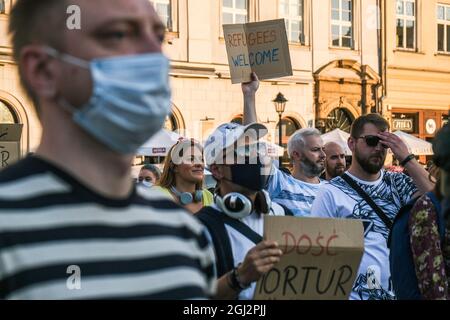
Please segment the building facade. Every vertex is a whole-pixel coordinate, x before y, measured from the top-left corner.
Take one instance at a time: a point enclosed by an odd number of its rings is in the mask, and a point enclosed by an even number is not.
[[[293,76],[262,81],[256,98],[258,120],[269,127],[269,141],[278,142],[278,116],[272,101],[280,91],[288,100],[281,124],[283,146],[296,129],[314,126],[325,132],[338,127],[348,132],[355,117],[368,112],[382,112],[390,121],[408,119],[414,114],[413,133],[424,138],[431,137],[433,123],[428,119],[434,119],[437,128],[446,121],[444,114],[450,105],[450,25],[446,15],[450,1],[418,0],[414,8],[415,17],[414,40],[410,39],[410,28],[402,26],[403,38],[398,37],[400,27],[396,27],[396,20],[403,26],[409,26],[411,19],[399,13],[398,0],[151,0],[168,29],[163,51],[171,58],[172,112],[166,123],[166,127],[202,141],[215,127],[225,122],[242,120],[243,103],[240,85],[232,85],[221,24],[250,22],[285,18],[293,72]],[[7,32],[8,13],[14,0],[5,0],[0,16],[0,122],[22,123],[24,127],[21,143],[22,155],[34,151],[39,141],[41,130],[31,103],[20,88],[16,66],[13,62]],[[405,121],[395,121],[394,128],[411,125]],[[411,0],[401,0],[404,6],[409,8]],[[439,13],[441,1],[445,14]]]
[[[426,140],[431,141],[438,129],[448,122],[448,116],[450,108],[450,0],[388,0],[383,3],[382,9],[383,21],[382,75],[383,79],[382,112],[391,122],[393,130],[399,130],[404,131]],[[426,161],[426,157],[421,157],[422,163]]]
[[[41,133],[41,128],[31,101],[27,97],[25,93],[21,88],[16,65],[12,56],[12,51],[7,32],[8,26],[9,13],[14,0],[4,0],[0,2],[0,124],[22,124],[23,126],[20,143],[20,155],[23,156],[32,150],[34,150],[39,142]]]
[[[325,132],[338,128],[348,132],[354,119],[362,114],[374,111],[378,98],[378,88],[380,84],[378,49],[380,42],[378,26],[378,1],[364,0],[333,0],[329,1],[311,1],[312,9],[313,42],[312,53],[315,100],[314,99],[316,126]]]
[[[242,96],[240,86],[231,84],[225,45],[221,24],[261,21],[281,18],[285,19],[294,76],[263,81],[257,95],[257,109],[259,120],[270,128],[269,140],[278,144],[278,117],[272,101],[280,91],[288,100],[282,122],[282,145],[286,145],[289,136],[297,129],[316,126],[325,132],[338,127],[348,131],[353,120],[360,115],[374,108],[377,100],[377,89],[380,84],[378,47],[380,39],[377,27],[377,1],[327,0],[219,0],[212,1],[197,0],[153,1],[166,18],[169,29],[166,51],[172,60],[172,83],[174,91],[173,99],[175,114],[172,128],[178,128],[182,125],[197,137],[203,139],[208,132],[221,123],[229,121],[239,121],[242,117]],[[373,14],[372,23],[364,23],[364,17]]]

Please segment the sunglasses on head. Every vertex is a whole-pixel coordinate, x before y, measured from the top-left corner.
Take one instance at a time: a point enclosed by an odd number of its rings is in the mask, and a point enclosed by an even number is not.
[[[366,135],[368,136],[362,136],[357,139],[364,139],[367,145],[371,147],[376,147],[381,140],[378,136],[370,135]],[[387,147],[383,145],[382,145],[386,150]]]

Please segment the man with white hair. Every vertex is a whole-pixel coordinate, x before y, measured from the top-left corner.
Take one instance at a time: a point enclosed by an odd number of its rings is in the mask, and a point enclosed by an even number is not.
[[[325,155],[323,143],[320,132],[314,128],[305,128],[297,131],[291,136],[288,142],[288,153],[293,165],[292,175],[289,175],[274,167],[267,189],[273,201],[282,205],[292,211],[295,216],[309,216],[311,210],[312,204],[319,189],[324,182],[319,178],[325,167]],[[255,94],[259,86],[259,80],[253,72],[251,85],[247,85],[243,86],[244,100],[244,123],[248,124],[256,121]]]

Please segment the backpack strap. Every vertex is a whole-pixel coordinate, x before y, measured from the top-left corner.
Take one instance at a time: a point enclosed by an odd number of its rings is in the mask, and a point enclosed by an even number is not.
[[[294,216],[293,212],[288,208],[286,206],[279,203],[276,204],[279,205],[284,211],[284,215],[287,216]]]
[[[211,207],[204,207],[199,213],[195,215],[208,229],[212,239],[215,251],[217,262],[217,275],[220,277],[230,271],[234,268],[234,260],[232,248],[228,233],[225,226],[228,225],[256,244],[262,241],[263,237],[254,231],[240,220],[234,219],[219,211]]]
[[[407,214],[409,215],[409,213],[418,199],[421,197],[419,196],[418,196],[411,199],[410,199],[408,203],[402,206],[396,215],[393,222],[393,226],[390,231],[389,234],[387,244],[388,248],[391,248],[391,241],[395,229],[394,226],[396,226],[398,221],[401,220],[404,215]]]
[[[199,219],[207,228],[211,236],[213,242],[216,259],[217,274],[218,278],[225,274],[234,268],[234,261],[232,249],[230,241],[223,221],[221,217],[220,212],[211,207],[204,207],[195,217]]]
[[[389,230],[391,230],[393,225],[392,221],[370,197],[347,173],[344,173],[341,177],[351,187],[358,193],[375,212],[384,223],[388,229]]]
[[[227,225],[231,227],[253,242],[255,245],[263,241],[263,237],[241,221],[230,217],[224,213],[211,207],[204,207],[200,212],[195,215],[208,229],[212,239],[216,255],[217,263],[217,269],[218,277],[220,277],[234,268],[234,261],[232,247],[225,225]],[[280,205],[283,209],[286,216],[293,216],[292,212],[284,206]]]
[[[221,212],[220,213],[221,217],[224,223],[228,225],[243,235],[254,243],[256,244],[260,243],[263,239],[263,237],[257,233],[240,220],[234,219]]]
[[[436,196],[434,192],[427,192],[426,194],[431,200],[435,208],[436,213],[437,217],[437,223],[439,232],[441,239],[441,243],[445,236],[445,221],[444,214],[442,208],[441,203]]]

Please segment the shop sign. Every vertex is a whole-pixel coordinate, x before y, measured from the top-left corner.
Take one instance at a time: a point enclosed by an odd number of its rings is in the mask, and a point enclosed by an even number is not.
[[[435,133],[437,128],[437,125],[435,120],[433,119],[428,119],[426,122],[425,127],[426,129],[426,133],[431,135]]]
[[[412,118],[408,118],[404,119],[393,119],[393,130],[396,131],[398,130],[406,132],[413,132],[414,130],[414,122]]]
[[[165,154],[166,152],[166,148],[162,147],[160,148],[152,148],[153,155],[154,154]]]

